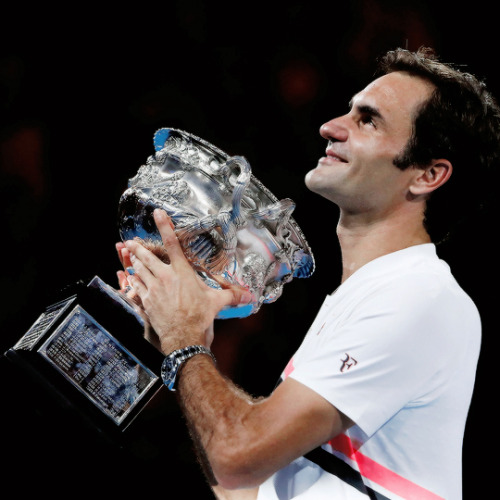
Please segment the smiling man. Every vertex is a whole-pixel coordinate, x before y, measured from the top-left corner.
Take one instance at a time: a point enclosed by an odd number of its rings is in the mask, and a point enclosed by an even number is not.
[[[423,172],[410,170],[403,172],[394,167],[393,160],[405,146],[412,132],[412,116],[421,104],[430,97],[433,89],[431,84],[420,78],[412,77],[405,73],[399,72],[389,74],[378,79],[354,97],[351,103],[351,111],[345,116],[331,120],[321,127],[320,132],[323,137],[328,140],[327,155],[319,160],[317,168],[307,174],[306,181],[308,188],[340,206],[343,214],[371,217],[372,212],[379,213],[389,209],[394,214],[405,205],[407,192],[414,177]]]
[[[448,196],[447,204],[456,199],[463,203],[472,188],[469,175],[465,191],[459,191],[466,169],[474,168],[477,178],[486,168],[497,167],[500,122],[498,109],[480,81],[439,62],[425,50],[416,53],[400,50],[388,53],[381,63],[382,75],[353,97],[348,113],[325,123],[320,132],[327,141],[326,154],[306,176],[306,186],[340,208],[337,232],[342,251],[343,279],[335,292],[327,296],[303,342],[283,372],[281,383],[269,397],[255,400],[219,374],[209,351],[214,317],[223,306],[248,300],[240,289],[213,290],[200,281],[185,258],[166,214],[157,211],[155,218],[171,262],[165,265],[137,242],[127,242],[122,257],[131,258],[136,274],[127,278],[140,298],[165,355],[190,346],[203,346],[183,364],[175,382],[179,398],[210,481],[218,498],[299,499],[461,499],[461,453],[464,428],[473,388],[481,337],[480,317],[474,304],[453,278],[448,266],[438,258],[429,229],[428,204],[448,184],[459,192]]]

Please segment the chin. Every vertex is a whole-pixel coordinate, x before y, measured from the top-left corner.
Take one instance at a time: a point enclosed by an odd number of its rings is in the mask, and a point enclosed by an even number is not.
[[[314,180],[315,174],[315,169],[313,169],[306,174],[304,181],[306,186],[309,190],[314,191],[315,179]]]
[[[318,169],[313,169],[306,174],[305,179],[305,185],[309,190],[318,194],[321,194],[325,187],[325,181],[317,170]]]
[[[314,169],[306,175],[305,180],[305,184],[308,189],[312,192],[334,203],[335,203],[335,192],[332,190],[331,181],[328,184],[328,180],[320,176],[314,174]]]

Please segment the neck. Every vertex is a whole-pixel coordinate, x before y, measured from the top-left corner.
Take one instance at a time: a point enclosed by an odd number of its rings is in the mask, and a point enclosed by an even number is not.
[[[412,220],[405,217],[384,217],[379,220],[361,221],[357,218],[347,216],[341,213],[340,219],[337,228],[337,233],[340,244],[342,256],[342,283],[362,266],[375,259],[384,255],[413,246],[431,242],[430,237],[424,227],[422,217]]]

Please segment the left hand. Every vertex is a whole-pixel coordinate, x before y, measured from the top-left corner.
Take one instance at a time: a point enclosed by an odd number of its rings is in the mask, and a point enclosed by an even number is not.
[[[221,290],[214,289],[205,284],[193,269],[186,257],[175,234],[173,224],[165,212],[157,209],[154,214],[154,218],[170,260],[170,264],[165,264],[137,241],[126,241],[125,246],[129,252],[135,274],[127,277],[129,282],[141,300],[144,309],[155,331],[159,337],[162,351],[167,354],[176,349],[195,344],[201,344],[211,347],[211,326],[216,315],[225,306],[251,302],[251,293],[242,288],[229,286]]]
[[[124,269],[117,271],[117,275],[119,286],[121,291],[126,291],[128,286],[128,281],[127,279],[129,275],[128,269],[132,267],[132,264],[130,258],[130,253],[126,248],[124,243],[118,241],[115,245],[119,259]]]
[[[132,267],[132,263],[130,257],[130,251],[126,248],[124,243],[118,241],[115,245],[119,259],[124,269],[117,271],[117,275],[119,287],[120,292],[126,295],[127,299],[133,303],[140,308],[142,307],[140,301],[140,299],[134,291],[132,290],[128,279],[130,275],[129,271]]]

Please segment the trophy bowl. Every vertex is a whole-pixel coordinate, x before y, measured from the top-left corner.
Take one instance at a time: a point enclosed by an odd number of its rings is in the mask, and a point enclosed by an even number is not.
[[[154,134],[154,153],[130,180],[119,202],[118,224],[120,236],[123,241],[137,238],[167,263],[169,258],[164,252],[161,237],[154,222],[153,211],[157,208],[165,210],[172,220],[180,243],[188,260],[208,286],[220,289],[222,284],[243,286],[253,294],[251,304],[229,307],[219,313],[218,318],[246,317],[258,311],[263,303],[272,303],[281,296],[284,284],[295,278],[311,277],[315,267],[313,254],[300,228],[291,215],[296,206],[290,199],[278,200],[252,173],[248,160],[239,156],[230,156],[204,140],[184,131],[171,128],[162,128]]]

